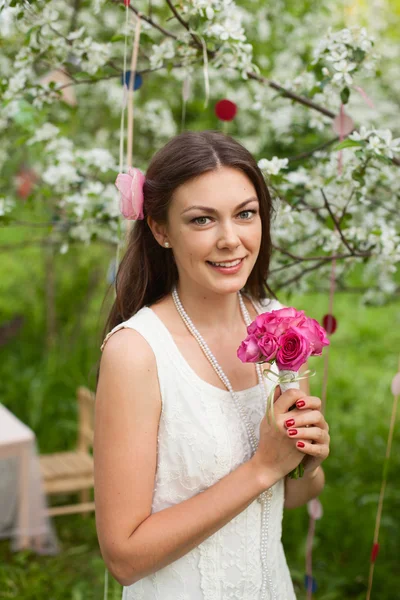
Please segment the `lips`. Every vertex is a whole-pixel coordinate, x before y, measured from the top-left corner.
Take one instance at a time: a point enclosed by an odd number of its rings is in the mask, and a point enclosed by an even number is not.
[[[239,264],[244,259],[242,258],[236,258],[238,259],[234,259],[227,261],[220,261],[216,262],[212,261],[206,261],[208,262],[214,266],[225,267],[233,267]]]

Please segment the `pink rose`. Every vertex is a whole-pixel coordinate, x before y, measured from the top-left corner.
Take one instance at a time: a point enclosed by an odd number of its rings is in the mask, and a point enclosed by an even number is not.
[[[260,336],[265,333],[269,333],[278,337],[284,333],[290,325],[296,326],[306,318],[303,311],[298,311],[292,307],[269,311],[258,315],[253,323],[248,328],[248,333],[254,334]]]
[[[267,362],[275,359],[276,353],[279,347],[279,345],[277,337],[269,333],[264,333],[258,340],[258,345],[263,355],[263,359]]]
[[[298,371],[301,366],[306,362],[312,351],[311,345],[308,339],[304,336],[299,328],[295,327],[290,327],[279,339],[279,343],[280,347],[276,356],[276,362],[279,369],[282,370]]]
[[[306,318],[304,322],[298,325],[298,329],[302,332],[303,335],[307,337],[310,342],[313,356],[317,355],[321,355],[323,347],[329,345],[330,343],[329,339],[326,337],[326,333],[323,327],[314,319],[310,318]]]
[[[253,335],[250,335],[242,342],[237,351],[237,355],[239,359],[243,362],[256,362],[261,360],[261,352],[257,342],[257,338]]]

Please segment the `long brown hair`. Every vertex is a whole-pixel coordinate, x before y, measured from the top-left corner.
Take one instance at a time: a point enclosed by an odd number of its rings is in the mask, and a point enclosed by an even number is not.
[[[262,235],[259,255],[243,290],[257,301],[270,296],[277,298],[267,283],[271,252],[270,226],[273,210],[271,199],[263,176],[254,158],[247,149],[231,137],[218,131],[207,130],[203,131],[186,131],[174,137],[153,156],[147,170],[144,186],[144,219],[136,221],[130,232],[126,251],[118,269],[115,281],[116,297],[106,322],[102,338],[118,324],[128,319],[145,305],[150,305],[168,294],[178,279],[178,274],[172,251],[163,249],[155,239],[145,217],[150,216],[158,223],[167,223],[168,209],[175,189],[189,180],[202,174],[225,166],[238,169],[245,173],[255,187],[259,202],[260,217],[262,224]]]

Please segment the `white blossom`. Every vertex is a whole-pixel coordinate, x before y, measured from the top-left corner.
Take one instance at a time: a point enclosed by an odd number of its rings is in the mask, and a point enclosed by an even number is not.
[[[15,202],[9,198],[0,197],[0,217],[3,216],[12,211],[15,206]]]
[[[332,64],[336,72],[333,77],[333,82],[344,83],[350,85],[353,80],[350,74],[357,66],[353,63],[349,63],[344,60],[340,60],[339,62]]]
[[[50,140],[57,136],[59,132],[59,128],[55,126],[50,123],[45,123],[42,127],[36,130],[34,136],[27,141],[27,144],[30,145],[34,144],[38,142]]]
[[[269,175],[276,175],[283,169],[287,168],[288,162],[288,158],[280,159],[275,156],[270,160],[263,158],[258,161],[258,167]]]

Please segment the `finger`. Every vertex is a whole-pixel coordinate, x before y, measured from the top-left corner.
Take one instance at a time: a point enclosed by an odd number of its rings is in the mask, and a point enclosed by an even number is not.
[[[328,456],[329,454],[329,446],[322,444],[313,444],[312,442],[305,440],[298,440],[296,443],[296,448],[301,452],[308,455],[319,458],[324,461]]]
[[[300,410],[313,409],[320,410],[322,405],[322,401],[319,397],[311,396],[303,396],[303,397],[296,401],[296,408]]]
[[[317,410],[313,410],[301,411],[297,409],[292,410],[294,411],[289,411],[285,417],[284,423],[286,428],[293,427],[306,427],[315,426],[328,431],[329,429],[324,416],[321,412]]]
[[[274,403],[275,403],[277,399],[278,399],[282,392],[281,391],[281,387],[278,385],[275,390],[274,395]]]
[[[322,429],[318,427],[312,427],[308,428],[289,428],[287,431],[287,435],[293,439],[298,440],[305,441],[310,441],[315,443],[329,445],[330,437],[326,430]]]
[[[296,401],[305,397],[304,391],[297,389],[290,389],[285,392],[279,396],[275,403],[276,413],[280,414],[288,412],[290,407],[294,405]]]

